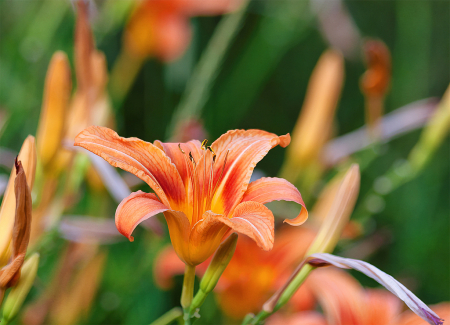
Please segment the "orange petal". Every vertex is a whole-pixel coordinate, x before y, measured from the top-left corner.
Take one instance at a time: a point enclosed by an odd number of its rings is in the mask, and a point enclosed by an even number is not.
[[[300,204],[302,208],[298,216],[293,220],[286,219],[285,222],[291,225],[296,226],[303,224],[308,219],[308,212],[300,193],[294,185],[284,179],[278,178],[262,178],[249,184],[242,201],[252,201],[264,204],[276,200],[292,201]]]
[[[189,239],[190,225],[189,220],[185,214],[181,211],[167,210],[164,214],[168,226],[170,238],[175,251],[180,259],[185,263],[189,263]]]
[[[309,286],[313,291],[319,301],[322,308],[327,319],[330,324],[336,324],[355,325],[364,324],[365,311],[364,298],[364,290],[360,285],[353,277],[346,273],[338,270],[330,269],[321,269],[313,272],[308,278]]]
[[[365,317],[366,318],[365,325],[393,324],[397,317],[400,313],[402,308],[402,304],[401,300],[391,293],[385,290],[379,289],[370,289],[366,290],[365,301],[366,302]]]
[[[398,325],[427,325],[428,323],[417,315],[412,312],[413,311],[408,310],[401,315],[400,320],[395,324]],[[441,303],[436,305],[430,306],[432,310],[446,321],[450,320],[450,302],[443,302]]]
[[[191,30],[188,19],[182,15],[168,11],[169,12],[162,12],[156,17],[154,25],[155,31],[155,54],[164,61],[172,61],[180,57],[184,52],[188,46],[191,38]]]
[[[157,214],[165,211],[169,209],[166,205],[162,204],[154,194],[146,193],[138,191],[131,194],[121,202],[116,211],[115,218],[116,225],[119,232],[125,236],[131,241],[135,240],[131,235],[138,224],[147,219]]]
[[[217,186],[217,190],[212,201],[212,211],[227,216],[241,201],[244,194],[247,189],[251,175],[255,166],[267,153],[272,148],[278,145],[284,147],[288,145],[290,141],[289,134],[282,136],[260,130],[232,130],[223,135],[213,143],[211,147],[217,154],[216,161],[214,167],[214,182],[217,182],[221,175],[225,157],[229,151],[225,168],[220,182]],[[207,155],[208,159],[211,160],[211,155]],[[209,160],[205,166],[209,167]],[[203,163],[198,163],[202,167]]]
[[[253,239],[258,245],[260,247],[267,251],[272,249],[274,241],[274,218],[272,212],[261,203],[248,201],[250,202],[244,202],[238,205],[234,211],[232,218],[223,220],[229,227],[238,232],[246,235]]]
[[[196,0],[177,0],[178,5],[180,10],[181,11],[190,16],[194,16],[203,15],[207,16],[224,14],[238,9],[239,5],[244,1],[240,0],[216,0],[212,1]]]
[[[185,265],[180,259],[172,247],[168,246],[160,252],[156,260],[154,270],[154,276],[155,282],[159,287],[163,289],[167,289],[171,288],[174,284],[172,278],[176,275],[180,275],[184,274],[185,270]]]
[[[152,144],[141,140],[137,138],[122,138],[114,131],[105,127],[91,126],[78,134],[75,140],[75,145],[83,147],[92,152],[100,156],[115,167],[118,167],[132,173],[146,182],[157,194],[163,204],[172,209],[181,210],[185,202],[185,193],[182,180],[175,166],[165,154],[163,151]]]
[[[185,188],[186,193],[189,193],[190,202],[192,203],[193,192],[189,190],[189,171],[187,163],[191,163],[189,160],[189,153],[191,153],[193,158],[197,163],[202,155],[201,143],[197,140],[193,140],[186,143],[164,143],[158,140],[154,142],[154,145],[163,150],[175,165],[183,181]],[[179,144],[184,153],[184,154],[180,151]]]
[[[204,261],[214,253],[220,244],[224,236],[229,229],[226,224],[227,218],[221,215],[215,214],[210,211],[206,211],[203,215],[201,220],[194,225],[191,231],[189,239],[189,252],[191,265],[198,265]]]

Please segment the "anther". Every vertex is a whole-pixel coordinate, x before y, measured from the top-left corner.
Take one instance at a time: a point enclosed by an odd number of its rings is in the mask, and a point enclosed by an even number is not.
[[[203,150],[207,150],[206,143],[207,145],[208,141],[209,140],[205,139],[202,141],[201,147]]]
[[[215,152],[211,147],[212,146],[208,146],[207,149],[208,150],[214,155],[216,155]]]
[[[194,157],[193,157],[191,152],[189,152],[189,157],[191,161],[192,161],[194,165],[196,165],[196,161],[195,163]]]
[[[178,145],[179,150],[183,153],[181,154],[185,154],[184,150],[182,149],[180,143]]]

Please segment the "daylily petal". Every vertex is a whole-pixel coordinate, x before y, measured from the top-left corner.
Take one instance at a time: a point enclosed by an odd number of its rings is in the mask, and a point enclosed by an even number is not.
[[[175,3],[179,6],[179,10],[190,16],[196,16],[203,15],[207,16],[214,15],[218,15],[237,10],[239,6],[242,2],[241,0],[216,0],[212,1],[196,0],[176,0]]]
[[[164,204],[172,209],[181,210],[185,202],[185,193],[183,183],[179,174],[175,166],[165,154],[163,151],[152,144],[136,138],[122,138],[114,131],[105,127],[91,126],[78,134],[75,140],[75,145],[80,146],[100,156],[112,165],[123,169],[134,174],[149,184]]]
[[[147,219],[157,214],[165,211],[169,209],[167,206],[160,202],[155,194],[145,193],[141,191],[137,191],[130,195],[121,202],[116,211],[115,218],[116,225],[119,232],[125,236],[131,241],[135,240],[131,235],[138,224]]]
[[[228,132],[215,141],[211,146],[217,155],[214,167],[214,182],[217,182],[222,175],[220,182],[217,186],[217,190],[212,201],[211,210],[217,213],[228,216],[241,200],[248,186],[251,175],[255,166],[267,153],[272,148],[278,145],[285,147],[290,143],[290,135],[278,136],[272,133],[259,130],[234,130]],[[207,155],[208,160],[206,164],[207,168],[210,166],[211,155]],[[227,155],[227,162],[222,174],[223,163]],[[204,163],[200,162],[198,166],[203,167]]]
[[[426,325],[426,322],[418,316],[412,312],[408,310],[403,313],[400,318],[396,325]],[[439,304],[431,306],[430,306],[433,311],[437,314],[438,314],[445,320],[449,320],[450,318],[450,302],[444,302]]]
[[[184,274],[185,270],[185,265],[180,259],[177,255],[172,246],[168,246],[161,251],[156,259],[153,273],[155,282],[160,288],[167,290],[173,286],[173,276],[178,275]]]
[[[206,211],[203,215],[202,219],[193,226],[189,238],[189,252],[192,265],[196,265],[204,261],[215,252],[229,228],[226,224],[227,218],[221,215],[215,214],[210,211]],[[208,247],[205,247],[205,243],[208,243]]]
[[[365,315],[364,304],[364,293],[363,289],[357,281],[351,276],[339,270],[331,269],[320,269],[311,273],[307,280],[309,285],[320,304],[326,316],[327,320],[330,324],[355,325],[363,324]]]
[[[184,184],[186,193],[188,193],[189,197],[189,206],[192,206],[192,196],[193,198],[192,188],[190,191],[190,186],[189,169],[188,164],[192,164],[189,160],[189,153],[191,153],[194,160],[198,162],[202,154],[201,143],[197,140],[193,140],[186,143],[164,143],[158,140],[154,142],[154,145],[163,150],[166,155],[171,159],[172,163],[174,163],[182,179]],[[184,153],[184,154],[180,151],[179,144]]]
[[[294,219],[285,219],[284,222],[294,226],[303,224],[308,219],[308,212],[300,193],[297,188],[285,179],[277,178],[262,178],[258,180],[250,183],[241,202],[248,201],[252,201],[264,204],[276,200],[292,201],[300,204],[302,208],[298,216]]]
[[[164,214],[168,226],[170,238],[175,251],[180,259],[187,264],[189,260],[189,239],[190,225],[189,220],[185,214],[181,211],[167,210]]]
[[[253,239],[258,245],[260,247],[267,251],[272,249],[274,241],[274,218],[272,212],[266,207],[260,203],[248,201],[250,202],[244,202],[238,205],[235,210],[231,219],[223,219],[223,222],[235,231],[246,235]]]
[[[158,57],[167,62],[175,60],[181,56],[189,45],[192,36],[191,28],[187,18],[179,14],[165,11],[159,13],[155,20],[155,53]]]
[[[402,305],[400,300],[395,296],[389,292],[379,289],[370,289],[365,292],[365,319],[366,317],[365,325],[393,324],[399,314],[401,310]]]

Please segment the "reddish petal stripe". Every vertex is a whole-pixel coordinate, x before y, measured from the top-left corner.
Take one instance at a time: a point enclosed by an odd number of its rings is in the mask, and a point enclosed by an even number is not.
[[[305,206],[305,204],[300,193],[294,185],[284,179],[278,178],[262,178],[258,180],[250,183],[241,202],[248,201],[254,201],[263,204],[277,200],[292,201],[297,203],[302,206],[301,210],[298,216],[292,220],[288,219],[284,220],[289,224],[295,226],[303,224],[308,219],[308,212]]]
[[[169,210],[164,212],[164,215],[168,226],[170,238],[174,249],[180,259],[186,264],[189,260],[189,249],[188,245],[189,241],[190,225],[189,221],[187,217],[184,213],[180,211]]]
[[[92,152],[100,156],[112,165],[123,169],[134,174],[149,184],[164,204],[173,209],[182,209],[185,203],[185,193],[183,183],[175,165],[171,163],[170,159],[165,155],[163,151],[152,144],[136,138],[122,138],[114,131],[105,127],[91,126],[78,134],[75,140],[75,145],[83,147]]]
[[[221,219],[224,223],[237,232],[247,235],[251,238],[262,248],[267,251],[272,249],[274,241],[274,218],[272,212],[261,203],[251,202],[244,202],[238,205],[234,211],[231,219],[225,218]]]
[[[225,157],[229,151],[226,164],[220,184],[218,184],[216,193],[212,202],[212,211],[228,216],[236,206],[240,203],[247,188],[252,173],[255,166],[267,153],[272,148],[279,144],[284,147],[289,144],[290,138],[288,134],[280,137],[271,133],[259,130],[234,130],[228,132],[215,141],[211,146],[217,154],[216,161],[214,168],[214,183],[221,177]],[[201,162],[199,165],[204,166]],[[209,160],[212,158],[207,156]],[[206,166],[209,166],[208,161]]]
[[[190,186],[189,175],[189,168],[188,164],[192,164],[189,158],[189,153],[191,153],[195,161],[199,162],[201,155],[202,157],[203,152],[201,148],[201,143],[197,140],[192,140],[186,143],[164,143],[158,140],[154,142],[154,145],[163,150],[175,165],[183,181],[185,187],[185,191],[189,196],[189,206],[192,206],[193,198],[192,188]],[[180,150],[179,145],[184,152],[184,155]]]
[[[229,228],[224,222],[224,220],[229,220],[221,215],[214,214],[212,211],[206,211],[203,215],[201,220],[194,225],[191,231],[189,239],[189,247],[190,261],[191,265],[196,265],[203,262],[215,252]]]
[[[157,214],[165,211],[169,209],[166,205],[162,204],[158,199],[155,194],[150,194],[139,191],[131,194],[121,202],[116,211],[115,218],[116,226],[120,233],[127,237],[131,241],[135,240],[131,235],[136,226],[143,221]]]

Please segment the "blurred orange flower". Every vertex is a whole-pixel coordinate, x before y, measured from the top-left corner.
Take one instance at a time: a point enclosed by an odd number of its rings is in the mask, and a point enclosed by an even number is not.
[[[141,59],[153,55],[165,61],[171,61],[181,56],[186,49],[191,39],[191,29],[189,23],[189,17],[207,15],[217,15],[236,10],[241,2],[241,0],[216,0],[212,1],[196,0],[144,0],[137,5],[131,16],[125,31],[124,40],[126,50],[133,56]]]
[[[411,310],[401,314],[402,306],[402,301],[388,291],[379,289],[365,289],[349,274],[340,270],[326,268],[328,269],[318,269],[311,273],[303,285],[307,285],[314,299],[318,301],[323,311],[324,317],[314,312],[317,324],[348,325],[376,325],[380,324],[391,325],[424,325],[428,323],[415,314]],[[290,324],[294,324],[294,321],[300,324],[307,324],[311,316],[311,312],[302,311],[292,314],[277,314],[268,319],[267,325]],[[431,308],[445,319],[450,317],[450,303],[442,303]],[[294,310],[301,310],[298,305]],[[295,298],[291,303],[295,304]]]
[[[184,263],[194,266],[201,263],[211,256],[230,230],[247,235],[266,251],[272,249],[274,240],[274,218],[272,212],[263,204],[276,200],[293,201],[303,206],[299,215],[294,220],[284,220],[291,225],[299,225],[306,221],[308,214],[299,191],[291,183],[279,178],[263,178],[249,184],[250,178],[255,165],[265,156],[270,149],[278,145],[285,147],[290,143],[290,135],[279,136],[260,130],[232,130],[223,135],[208,148],[205,141],[201,143],[195,140],[180,144],[155,141],[154,145],[135,138],[122,138],[108,128],[91,126],[79,134],[75,140],[75,145],[83,147],[102,157],[115,167],[119,167],[134,174],[143,180],[155,191],[156,195],[138,191],[123,200],[116,212],[116,225],[119,231],[132,241],[131,233],[139,223],[159,213],[163,212],[168,224],[171,241],[177,254]]]

